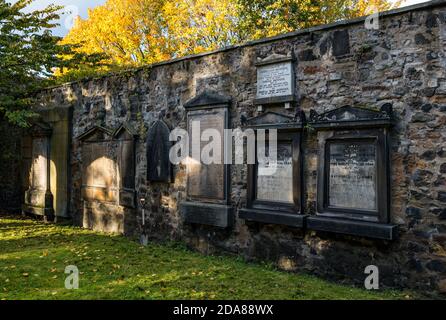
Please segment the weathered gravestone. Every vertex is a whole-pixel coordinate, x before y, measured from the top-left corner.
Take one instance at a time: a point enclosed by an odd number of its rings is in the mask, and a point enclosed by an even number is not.
[[[117,145],[117,161],[119,172],[118,171],[119,179],[119,205],[126,207],[133,208],[136,206],[135,176],[136,159],[135,158],[135,144],[138,136],[134,129],[126,124],[121,124],[115,131],[113,135],[113,140]]]
[[[319,152],[317,186],[317,215],[307,218],[307,227],[314,230],[328,231],[390,240],[396,238],[396,226],[390,224],[389,149],[389,131],[392,125],[392,106],[386,103],[379,111],[376,110],[346,106],[320,114],[312,111],[310,115],[310,124],[317,132],[319,144]]]
[[[78,137],[82,144],[82,195],[84,200],[89,201],[95,201],[113,203],[117,203],[118,199],[118,175],[116,164],[116,155],[113,149],[113,145],[112,141],[113,131],[107,128],[99,126],[95,126]]]
[[[135,143],[136,135],[132,129],[124,124],[113,130],[100,126],[95,126],[80,135],[77,139],[81,142],[82,158],[82,185],[81,189],[83,201],[83,226],[97,230],[122,233],[126,232],[125,226],[132,219],[126,219],[126,208],[134,208],[136,204],[135,187]]]
[[[29,159],[29,161],[24,161],[25,166],[24,171],[29,173],[26,183],[28,187],[25,193],[25,199],[22,208],[23,212],[44,216],[44,218],[50,220],[54,217],[53,196],[50,187],[50,141],[52,130],[50,126],[43,122],[38,121],[33,123],[28,133],[28,137],[23,140],[29,143],[28,148],[24,147],[24,159]]]
[[[181,209],[185,222],[211,225],[225,228],[233,224],[232,208],[228,205],[229,183],[229,165],[224,164],[224,131],[228,126],[228,110],[230,99],[209,91],[201,94],[186,103],[188,132],[190,140],[190,156],[187,160],[187,195],[188,201],[181,203]],[[200,157],[201,153],[209,142],[201,139],[203,132],[208,129],[214,130],[219,134],[220,140],[220,150],[214,150],[215,163],[204,164]],[[199,150],[198,160],[192,150]]]
[[[171,145],[169,138],[170,131],[167,125],[161,120],[157,120],[151,127],[149,130],[147,140],[147,181],[170,182],[172,178],[172,166],[169,157],[169,153]]]
[[[276,160],[272,155],[269,139],[261,144],[257,140],[256,154],[267,156],[267,162],[261,162],[257,159],[256,164],[248,164],[248,180],[247,207],[240,210],[239,217],[250,221],[288,225],[303,228],[305,217],[302,213],[302,166],[301,137],[305,118],[303,113],[299,112],[294,116],[269,111],[256,117],[247,119],[245,125],[246,129],[254,129],[258,137],[259,130],[272,130],[277,130],[277,139]]]

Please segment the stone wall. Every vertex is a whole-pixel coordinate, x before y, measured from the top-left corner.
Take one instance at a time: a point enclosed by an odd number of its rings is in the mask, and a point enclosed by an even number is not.
[[[146,229],[150,238],[180,240],[205,253],[226,251],[249,258],[272,261],[284,269],[306,271],[340,281],[363,283],[365,266],[373,264],[379,267],[382,285],[446,291],[446,52],[446,3],[436,1],[410,9],[401,9],[380,15],[378,30],[366,29],[362,19],[304,30],[210,53],[183,58],[97,79],[89,79],[49,89],[42,93],[42,106],[73,105],[70,212],[79,225],[83,220],[83,203],[81,195],[81,143],[75,138],[96,124],[113,129],[126,122],[140,135],[136,143],[136,196],[150,199]],[[249,222],[237,218],[233,227],[226,230],[184,223],[179,213],[179,205],[185,198],[186,178],[184,166],[174,166],[173,183],[152,183],[146,181],[146,136],[148,128],[160,117],[171,128],[186,126],[184,103],[206,89],[211,89],[232,98],[230,109],[231,128],[239,128],[241,114],[250,117],[258,114],[254,101],[256,90],[256,60],[272,54],[285,54],[295,53],[296,90],[299,98],[298,106],[308,115],[310,109],[322,112],[346,105],[377,108],[388,102],[393,105],[396,124],[391,133],[391,219],[400,228],[400,238],[394,241],[373,240],[357,237],[302,230],[284,226]],[[318,144],[315,133],[308,129],[303,143],[304,157],[304,191],[305,214],[313,215],[315,211]],[[238,210],[246,205],[247,165],[231,165],[230,203]],[[126,218],[138,223],[122,231],[127,234],[139,234],[141,230],[140,206],[136,209],[116,210]]]

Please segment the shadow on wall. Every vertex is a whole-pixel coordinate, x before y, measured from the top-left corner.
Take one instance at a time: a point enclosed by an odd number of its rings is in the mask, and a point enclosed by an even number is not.
[[[21,146],[21,129],[11,125],[0,115],[0,138],[1,136],[0,152],[0,213],[20,213],[22,200],[21,179],[20,160],[21,154],[20,150]]]

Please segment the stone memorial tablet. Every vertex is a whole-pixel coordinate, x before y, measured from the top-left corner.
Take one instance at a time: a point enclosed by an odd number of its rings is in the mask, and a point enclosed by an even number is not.
[[[90,143],[83,146],[83,160],[84,164],[83,181],[83,195],[85,200],[108,202],[113,202],[117,201],[116,191],[117,185],[116,162],[107,155],[107,143],[103,142],[98,142],[96,143]]]
[[[329,147],[329,205],[335,207],[369,210],[376,210],[377,206],[376,199],[376,174],[377,170],[375,156],[376,158],[376,148],[374,144],[368,143],[345,143],[331,143]]]
[[[274,97],[290,96],[293,95],[293,87],[292,66],[292,62],[282,62],[280,63],[271,64],[260,66],[258,66],[257,73],[257,92],[256,99],[262,99]]]
[[[257,189],[257,200],[273,202],[280,202],[293,203],[293,181],[292,158],[292,148],[290,143],[279,143],[277,146],[277,160],[269,162],[263,165],[259,164],[257,168],[257,179],[256,183]]]
[[[188,196],[210,200],[225,200],[225,168],[223,159],[224,137],[224,133],[226,114],[226,108],[215,108],[211,110],[198,110],[190,111],[188,115],[188,124],[189,136],[191,140],[190,145],[190,153],[195,148],[199,148],[201,154],[203,147],[207,145],[210,141],[200,141],[201,134],[207,129],[214,129],[218,131],[220,135],[220,144],[221,148],[220,152],[221,158],[218,164],[214,163],[208,164],[203,164],[201,160],[190,157],[187,165],[188,175]],[[193,139],[193,135],[192,130],[193,122],[199,122],[200,128],[198,139]]]
[[[187,114],[187,126],[189,138],[189,157],[185,160],[187,176],[187,199],[180,204],[180,210],[185,223],[202,224],[222,228],[233,226],[233,208],[228,204],[229,186],[228,180],[229,174],[229,166],[224,163],[224,131],[228,125],[228,108],[232,99],[210,90],[202,92],[184,104]]]
[[[47,157],[48,139],[45,137],[33,138],[32,149],[32,156],[33,160],[32,165],[32,175],[31,188],[38,190],[45,191],[47,187]]]
[[[22,208],[23,212],[42,215],[46,221],[51,220],[54,216],[53,196],[50,187],[50,164],[52,161],[50,158],[50,140],[52,132],[51,126],[43,122],[34,122],[28,131],[29,137],[27,148],[27,152],[29,168],[28,181],[28,188],[24,193],[25,198]]]

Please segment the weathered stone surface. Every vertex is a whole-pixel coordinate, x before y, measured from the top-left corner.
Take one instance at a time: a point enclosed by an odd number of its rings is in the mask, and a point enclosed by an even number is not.
[[[335,56],[339,56],[344,55],[350,53],[350,47],[349,34],[348,30],[337,30],[333,32],[333,53]]]
[[[406,212],[407,216],[413,218],[417,219],[421,219],[422,215],[421,214],[421,210],[420,208],[412,207],[408,207],[406,210]]]
[[[308,49],[301,51],[298,55],[298,59],[301,61],[313,61],[317,59],[317,58],[314,54],[312,49]]]
[[[446,263],[445,261],[437,260],[430,260],[426,265],[427,268],[432,271],[441,272],[441,273],[446,272]]]
[[[444,280],[440,280],[438,284],[438,289],[440,293],[446,294],[446,279],[442,279]]]
[[[441,202],[446,202],[446,191],[439,191],[438,194],[438,200]]]
[[[419,33],[418,32],[415,36],[415,44],[420,45],[425,45],[430,43],[430,42],[423,34]]]

